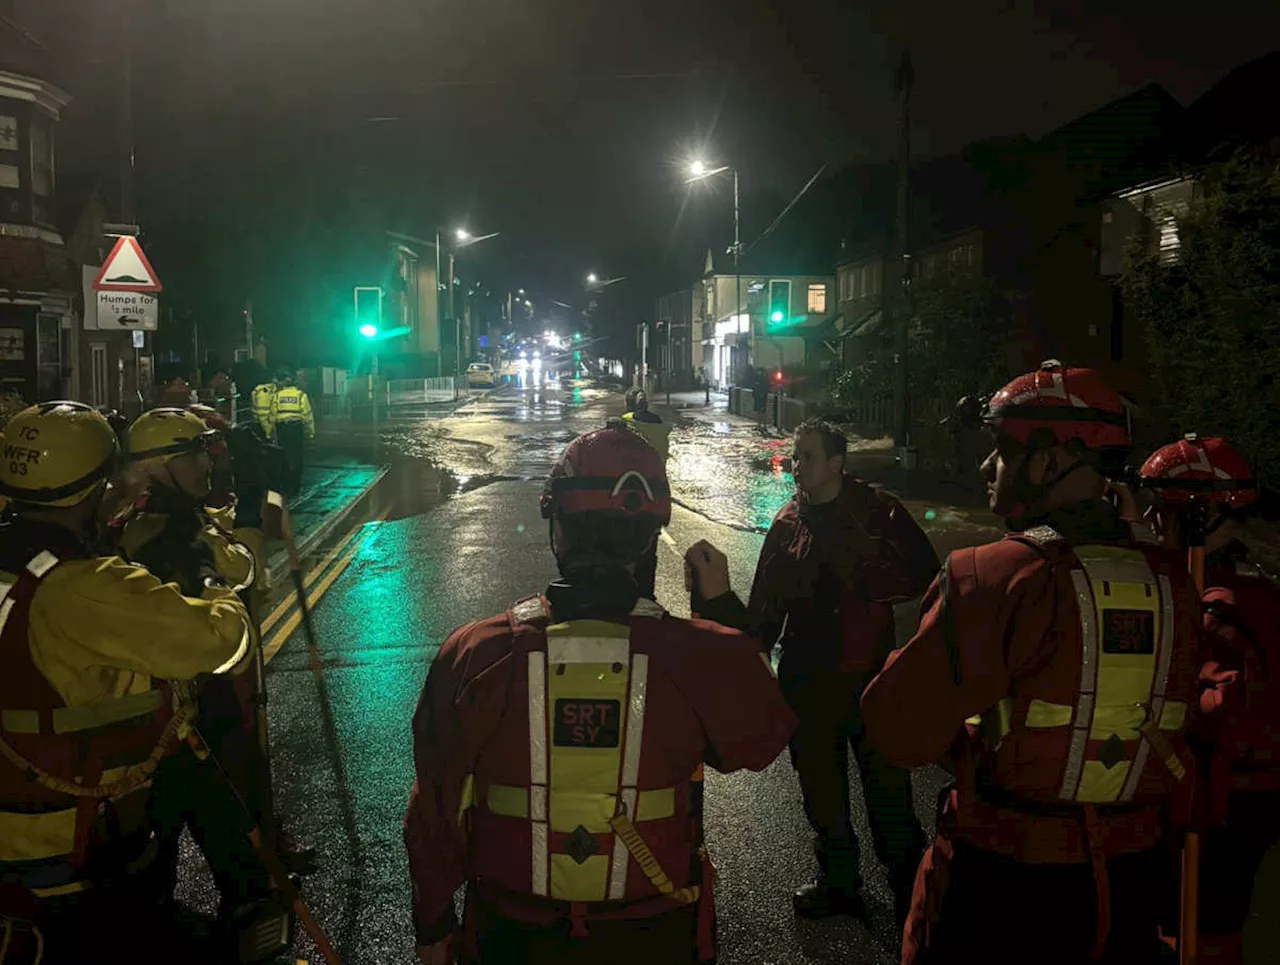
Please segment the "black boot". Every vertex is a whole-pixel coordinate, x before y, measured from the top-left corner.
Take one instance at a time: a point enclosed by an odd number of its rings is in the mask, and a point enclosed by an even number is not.
[[[821,919],[843,914],[862,918],[866,910],[858,888],[840,887],[833,886],[825,877],[821,877],[799,889],[793,894],[793,904],[795,912],[798,916],[808,919]]]

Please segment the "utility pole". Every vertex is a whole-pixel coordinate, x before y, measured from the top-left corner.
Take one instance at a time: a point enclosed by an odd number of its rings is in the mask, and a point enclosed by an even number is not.
[[[734,184],[734,247],[735,285],[736,290],[734,320],[735,330],[740,330],[740,316],[742,312],[740,218],[739,191],[739,176],[738,169],[735,165],[733,170]],[[754,335],[749,316],[748,319],[748,365],[753,361]]]
[[[441,288],[441,272],[440,233],[437,227],[435,235],[435,299],[437,339],[438,346],[437,355],[437,377],[441,377],[443,373],[443,352],[442,300],[440,296]]]
[[[895,350],[894,441],[899,461],[906,468],[913,468],[914,460],[909,458],[910,434],[908,382],[909,327],[911,318],[911,262],[908,233],[910,135],[910,98],[913,80],[909,51],[904,51],[894,80],[898,103],[897,191],[895,225],[895,254],[899,263],[900,290],[894,300],[892,313]]]

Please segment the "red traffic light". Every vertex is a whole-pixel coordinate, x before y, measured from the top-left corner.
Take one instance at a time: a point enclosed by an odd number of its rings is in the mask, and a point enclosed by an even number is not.
[[[781,381],[783,377],[783,374],[781,370],[776,370],[774,376],[776,381]]]

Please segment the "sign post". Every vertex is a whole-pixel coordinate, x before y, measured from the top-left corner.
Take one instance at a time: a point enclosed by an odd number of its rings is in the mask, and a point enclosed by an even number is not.
[[[162,290],[163,286],[134,235],[120,235],[91,284],[97,292],[97,322],[99,330],[115,328],[132,331],[131,341],[134,352],[134,384],[140,413],[145,406],[142,389],[141,353],[145,343],[144,331],[157,329],[158,305],[154,295]]]

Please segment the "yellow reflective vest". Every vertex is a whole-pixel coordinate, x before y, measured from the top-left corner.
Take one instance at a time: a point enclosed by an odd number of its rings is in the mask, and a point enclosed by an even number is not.
[[[244,604],[228,589],[207,588],[199,598],[182,596],[175,585],[162,583],[148,571],[116,557],[66,558],[44,551],[25,567],[40,580],[21,606],[0,604],[0,624],[12,620],[11,634],[25,627],[31,663],[63,704],[52,713],[52,741],[64,741],[74,733],[94,734],[141,715],[164,712],[164,701],[178,699],[164,681],[188,681],[203,673],[242,673],[252,657],[253,633]],[[0,868],[15,875],[38,895],[50,896],[84,888],[71,856],[84,849],[76,828],[84,823],[84,806],[31,810],[22,796],[11,801],[0,794]],[[128,805],[149,787],[149,773],[134,762],[110,762],[100,774],[75,778],[82,787],[102,786],[112,801],[120,801],[116,821],[140,817],[137,805]],[[47,723],[27,720],[34,715],[18,702],[0,708],[0,736],[10,752],[34,754]],[[20,591],[23,573],[0,573],[0,596],[7,598]]]
[[[277,393],[277,389],[274,383],[264,383],[255,387],[252,392],[252,410],[254,419],[270,439],[274,428],[273,417],[274,400]]]
[[[669,444],[670,426],[662,422],[648,422],[637,420],[634,411],[623,414],[622,419],[626,427],[639,435],[666,460],[669,456]]]
[[[310,401],[306,393],[296,386],[283,386],[277,392],[274,398],[272,422],[276,424],[299,421],[304,422],[307,439],[314,439],[315,433],[314,420]]]

